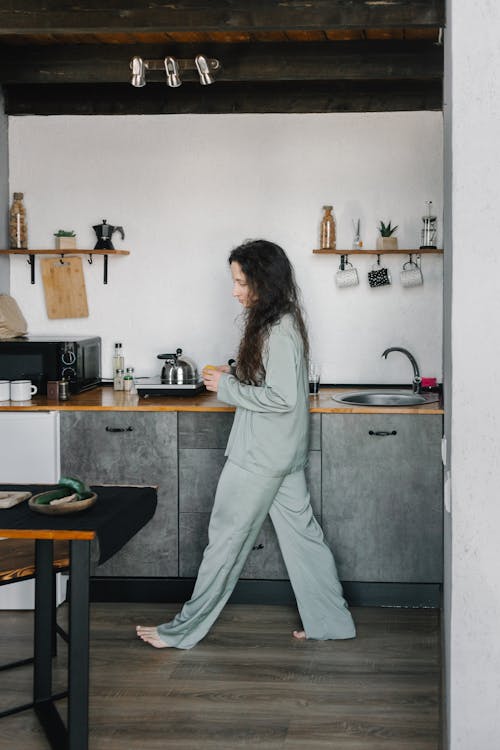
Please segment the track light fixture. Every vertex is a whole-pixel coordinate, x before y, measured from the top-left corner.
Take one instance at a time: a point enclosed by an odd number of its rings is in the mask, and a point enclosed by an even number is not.
[[[182,82],[180,78],[179,72],[179,68],[176,59],[170,56],[166,56],[164,60],[165,71],[166,73],[167,85],[171,87],[179,87]]]
[[[214,79],[210,72],[209,63],[207,59],[204,55],[198,54],[195,59],[195,64],[199,74],[200,80],[201,85],[208,85],[213,83]]]
[[[145,69],[144,62],[141,58],[136,56],[132,60],[130,64],[132,71],[131,84],[135,87],[141,87],[145,86],[146,82],[145,77]]]
[[[142,87],[146,85],[146,71],[163,71],[166,76],[166,84],[171,87],[178,87],[182,84],[181,75],[185,73],[197,72],[201,85],[208,85],[214,82],[214,75],[221,67],[219,60],[200,54],[193,59],[178,59],[171,56],[167,56],[161,60],[145,60],[138,56],[134,56],[130,62],[130,68],[132,72],[131,79],[131,84],[135,87]]]

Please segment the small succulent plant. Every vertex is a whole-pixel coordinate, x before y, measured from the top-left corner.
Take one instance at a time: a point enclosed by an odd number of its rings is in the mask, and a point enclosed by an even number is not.
[[[76,236],[75,232],[72,230],[61,230],[61,229],[54,233],[54,236],[59,237],[72,237]]]
[[[384,237],[391,237],[398,227],[398,225],[391,227],[391,221],[390,221],[386,224],[382,221],[380,221],[379,231],[381,236]]]

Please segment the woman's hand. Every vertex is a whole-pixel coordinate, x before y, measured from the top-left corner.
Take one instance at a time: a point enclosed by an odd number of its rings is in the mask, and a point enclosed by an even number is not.
[[[212,366],[214,365],[207,365],[203,368],[202,373],[203,381],[206,388],[210,391],[217,392],[220,378],[223,372],[225,373],[229,373],[230,369],[228,365]]]

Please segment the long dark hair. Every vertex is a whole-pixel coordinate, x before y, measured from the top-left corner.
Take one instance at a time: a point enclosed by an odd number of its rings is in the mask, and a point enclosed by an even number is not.
[[[287,313],[291,314],[303,341],[304,355],[307,360],[309,352],[308,336],[300,304],[300,294],[296,282],[293,268],[287,256],[281,247],[269,241],[260,239],[247,241],[234,249],[229,256],[229,264],[237,262],[245,275],[250,291],[255,297],[255,301],[245,311],[245,327],[238,354],[237,367],[237,376],[242,382],[253,383],[259,382],[263,374],[262,351],[265,338],[269,334],[271,326],[279,321],[282,316]]]

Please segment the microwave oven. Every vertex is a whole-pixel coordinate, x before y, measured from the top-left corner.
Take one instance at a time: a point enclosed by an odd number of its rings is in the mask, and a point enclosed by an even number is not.
[[[37,386],[39,394],[46,394],[48,381],[68,380],[70,392],[76,394],[99,385],[101,381],[101,337],[67,336],[62,337],[33,335],[27,335],[8,339],[0,339],[0,379],[7,380],[28,379]]]

